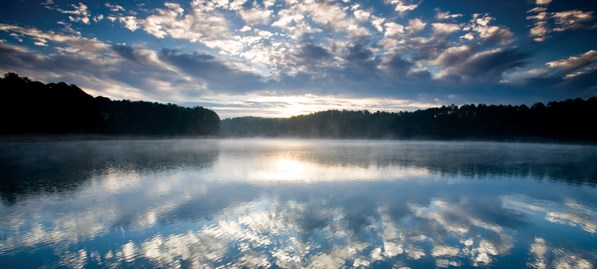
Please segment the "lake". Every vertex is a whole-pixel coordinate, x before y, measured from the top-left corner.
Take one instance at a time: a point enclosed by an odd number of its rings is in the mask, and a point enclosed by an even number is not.
[[[465,268],[482,267],[507,268],[595,268],[597,256],[597,146],[528,143],[405,141],[254,139],[189,139],[155,140],[5,141],[0,143],[0,267],[5,268],[120,268],[155,267],[166,268],[354,268]]]

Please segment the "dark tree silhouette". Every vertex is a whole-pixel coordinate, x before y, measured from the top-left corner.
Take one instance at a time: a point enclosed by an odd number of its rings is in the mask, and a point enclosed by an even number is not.
[[[63,83],[44,84],[8,72],[0,81],[0,134],[42,133],[47,134],[102,134],[125,135],[213,135],[218,134],[228,137],[295,137],[420,139],[544,139],[597,141],[597,97],[534,104],[530,108],[526,106],[472,104],[460,106],[453,105],[408,112],[397,113],[360,111],[330,110],[283,119],[247,117],[220,120],[216,112],[200,107],[187,108],[175,105],[129,100],[113,101],[104,97],[92,97],[76,86]]]
[[[100,96],[95,98],[89,95],[76,86],[63,83],[53,84],[45,84],[30,80],[13,73],[7,73],[0,80],[0,114],[1,134],[110,134],[119,135],[123,134],[132,135],[215,135],[218,131],[220,120],[217,114],[210,110],[200,107],[187,108],[171,104],[163,104],[139,101],[134,102],[129,100],[115,101]]]
[[[245,117],[222,120],[221,125],[221,136],[244,137],[258,136],[273,137],[314,137],[337,138],[389,138],[410,139],[414,138],[433,139],[490,139],[494,140],[515,139],[544,139],[597,141],[597,97],[592,97],[585,100],[577,98],[573,100],[569,99],[561,102],[550,102],[546,105],[538,103],[530,107],[526,106],[472,104],[460,106],[451,105],[410,112],[391,113],[387,112],[349,111],[331,110],[284,119]]]

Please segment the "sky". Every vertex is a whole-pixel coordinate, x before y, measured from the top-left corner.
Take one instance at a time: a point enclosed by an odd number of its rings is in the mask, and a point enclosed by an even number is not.
[[[185,1],[125,0],[94,1],[84,0],[12,0],[0,2],[0,73],[12,72],[47,83],[64,81],[78,86],[93,96],[101,95],[113,99],[144,100],[188,106],[203,106],[214,110],[223,118],[242,116],[283,117],[330,109],[382,111],[409,111],[450,104],[528,104],[597,95],[597,0],[370,0],[306,1],[288,0],[189,0]]]

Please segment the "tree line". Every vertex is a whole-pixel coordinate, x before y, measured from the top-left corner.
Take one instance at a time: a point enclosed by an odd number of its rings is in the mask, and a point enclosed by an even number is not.
[[[535,104],[530,107],[526,106],[473,104],[458,106],[452,105],[407,112],[382,112],[331,110],[284,118],[239,117],[221,121],[214,111],[201,107],[183,107],[172,104],[163,104],[151,102],[122,100],[117,101],[102,97],[93,97],[74,85],[62,82],[45,84],[8,72],[0,81],[0,134],[97,134],[120,135],[219,135],[225,137],[280,137],[335,138],[396,139],[545,139],[597,141],[597,96],[584,100],[579,98]]]
[[[219,116],[213,111],[202,107],[183,107],[172,104],[163,104],[151,102],[122,100],[117,101],[102,97],[93,97],[74,85],[69,85],[63,82],[46,84],[23,77],[13,73],[7,73],[0,80],[0,126],[0,134],[96,134],[119,135],[217,135],[220,122]]]
[[[339,138],[398,139],[489,139],[494,140],[517,139],[543,139],[597,141],[597,97],[592,97],[585,100],[579,98],[546,103],[536,103],[530,107],[526,106],[473,104],[458,106],[452,105],[409,112],[379,112],[371,113],[367,111],[330,110],[286,118],[272,118],[242,117],[222,120],[220,133],[222,136],[237,137],[306,137]]]

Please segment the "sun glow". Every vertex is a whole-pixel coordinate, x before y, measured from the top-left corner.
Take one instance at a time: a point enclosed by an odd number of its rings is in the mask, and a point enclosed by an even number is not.
[[[300,150],[300,145],[296,145],[294,149],[286,152],[277,152],[248,160],[241,161],[238,155],[222,154],[208,177],[220,181],[248,181],[255,184],[286,183],[295,184],[307,184],[321,182],[346,181],[362,181],[383,179],[394,180],[428,178],[432,177],[428,169],[417,167],[405,167],[398,165],[387,165],[381,166],[377,165],[357,166],[337,160],[326,160],[312,159],[313,157]]]
[[[227,104],[223,106],[211,107],[223,118],[246,116],[269,117],[288,117],[312,113],[327,110],[367,110],[371,112],[380,111],[398,112],[399,111],[412,111],[436,106],[440,103],[429,103],[393,98],[367,98],[348,96],[337,96],[325,95],[306,94],[302,95],[254,95],[247,99],[247,96],[230,96],[218,95],[209,99],[216,99]]]

